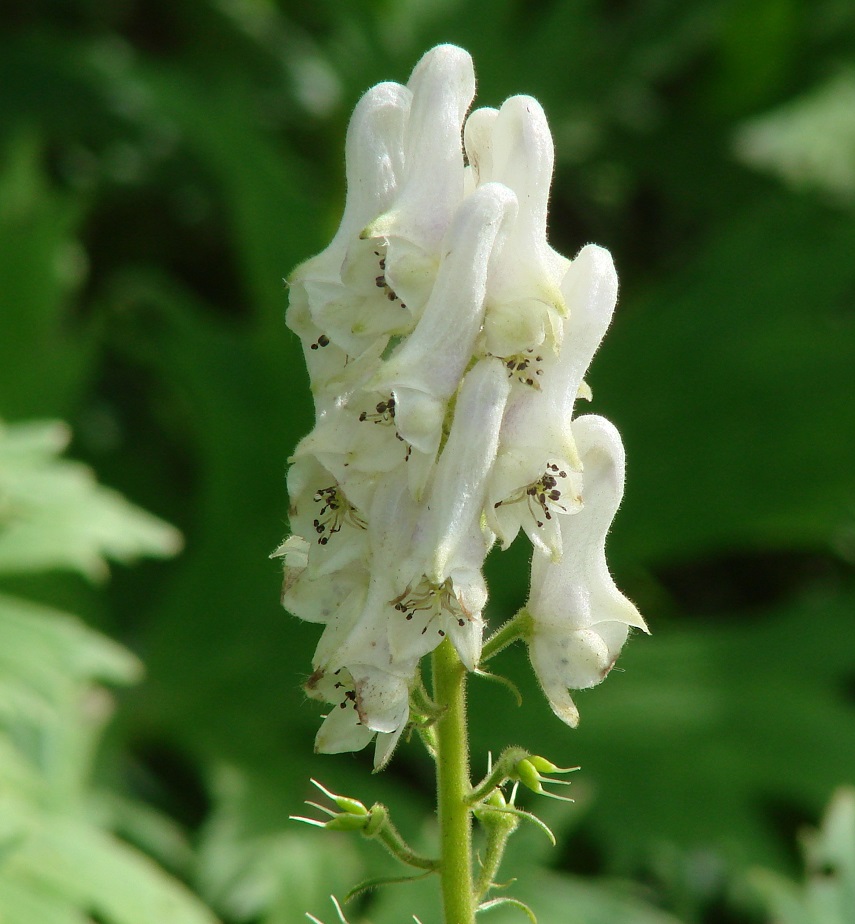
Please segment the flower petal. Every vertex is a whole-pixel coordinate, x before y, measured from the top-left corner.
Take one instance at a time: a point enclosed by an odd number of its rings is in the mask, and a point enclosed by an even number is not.
[[[466,120],[464,128],[464,145],[467,157],[473,177],[473,187],[493,180],[492,142],[495,123],[499,113],[498,109],[483,107],[472,111]]]
[[[409,713],[409,689],[412,678],[401,677],[376,668],[371,665],[356,664],[351,666],[350,671],[354,679],[357,702],[357,710],[364,724],[376,731],[388,733],[400,730],[406,723]]]
[[[339,708],[340,704],[336,704],[327,715],[316,736],[315,743],[315,749],[317,753],[334,754],[361,750],[373,739],[376,733],[361,723],[354,708]]]
[[[363,556],[368,542],[367,522],[363,512],[359,510],[336,478],[312,456],[303,456],[294,462],[288,473],[288,487],[291,498],[290,521],[295,533],[309,540],[307,571],[312,578],[331,573],[348,565]]]

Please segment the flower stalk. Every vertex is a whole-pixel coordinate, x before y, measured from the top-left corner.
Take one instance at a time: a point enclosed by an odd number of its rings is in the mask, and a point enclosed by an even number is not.
[[[433,653],[434,698],[444,710],[436,725],[437,750],[436,769],[440,851],[440,873],[443,907],[446,923],[473,924],[476,905],[473,887],[471,846],[472,842],[471,809],[469,798],[470,782],[469,753],[465,695],[466,671],[453,646],[446,640]]]
[[[532,629],[532,618],[525,608],[521,608],[512,618],[508,620],[486,641],[482,650],[482,663],[489,660],[514,642],[527,639]]]

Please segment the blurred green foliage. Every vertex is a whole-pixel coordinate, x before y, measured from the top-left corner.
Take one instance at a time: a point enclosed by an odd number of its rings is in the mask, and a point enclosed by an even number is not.
[[[125,684],[140,680],[140,661],[116,643],[82,625],[69,614],[0,593],[0,915],[5,924],[83,924],[94,919],[108,924],[142,924],[167,919],[176,924],[214,924],[214,919],[198,899],[115,832],[135,836],[151,851],[176,859],[191,853],[176,825],[148,807],[98,785],[92,774],[99,738],[112,712],[112,700],[100,684]],[[0,572],[5,575],[63,567],[91,576],[105,574],[107,557],[126,559],[143,555],[170,555],[177,549],[176,531],[97,485],[87,469],[55,458],[67,440],[66,427],[51,423],[0,426]]]
[[[806,868],[805,883],[800,887],[767,870],[753,870],[751,877],[752,885],[772,911],[775,919],[783,924],[849,924],[855,915],[855,791],[846,786],[836,792],[826,812],[820,830],[806,830],[800,840]]]
[[[331,237],[343,202],[343,131],[358,95],[379,79],[404,79],[421,53],[439,40],[462,44],[475,56],[481,106],[523,91],[542,100],[558,147],[550,237],[568,255],[593,240],[612,249],[623,284],[618,313],[590,377],[595,403],[623,432],[629,461],[627,496],[610,545],[614,571],[653,627],[653,638],[635,638],[606,685],[580,697],[582,726],[572,733],[550,716],[520,651],[503,654],[498,664],[524,691],[522,709],[498,685],[474,684],[471,697],[476,761],[512,742],[584,767],[574,782],[577,806],[547,813],[564,846],[549,852],[527,833],[507,861],[545,921],[744,922],[766,919],[750,897],[744,871],[759,864],[796,876],[795,833],[815,820],[837,785],[855,782],[855,400],[855,139],[852,80],[855,16],[849,0],[542,0],[380,0],[303,3],[263,0],[10,0],[0,9],[0,414],[9,421],[60,417],[74,428],[73,451],[112,486],[183,530],[187,550],[175,560],[116,571],[109,586],[93,588],[61,568],[79,567],[94,534],[85,529],[72,545],[79,560],[45,559],[49,574],[0,573],[0,590],[77,612],[142,658],[147,678],[122,696],[93,773],[99,787],[187,833],[193,859],[180,861],[140,822],[132,839],[179,875],[227,922],[292,924],[307,910],[330,921],[328,895],[380,870],[384,861],[341,836],[293,830],[286,819],[307,795],[309,774],[367,802],[382,796],[413,844],[430,837],[431,770],[416,746],[402,747],[388,772],[371,778],[367,758],[312,756],[318,713],[301,692],[317,632],[282,613],[271,552],[286,530],[285,460],[312,417],[298,342],[285,330],[282,276]],[[431,924],[434,883],[375,894],[347,914],[383,924],[416,914]],[[520,544],[492,565],[493,620],[513,612],[526,595],[526,551]]]

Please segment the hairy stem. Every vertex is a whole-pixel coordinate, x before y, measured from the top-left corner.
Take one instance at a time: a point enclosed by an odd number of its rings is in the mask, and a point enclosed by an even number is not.
[[[530,756],[528,752],[521,748],[512,747],[505,750],[486,777],[474,787],[469,796],[469,803],[474,806],[486,798],[499,786],[511,778],[517,764],[522,760]]]
[[[519,824],[519,819],[513,814],[486,809],[478,816],[487,834],[487,841],[481,862],[481,869],[475,888],[476,895],[479,902],[484,899],[489,891],[495,884],[495,880],[508,840]]]
[[[466,670],[448,638],[433,652],[434,700],[443,711],[436,724],[437,760],[437,798],[440,832],[440,872],[445,924],[474,924],[475,906],[473,891],[471,851],[472,841],[471,825],[469,761],[465,695]]]
[[[517,640],[525,638],[530,634],[532,625],[532,618],[524,606],[510,619],[503,624],[484,644],[481,657],[481,663],[484,663],[505,648]]]
[[[438,862],[434,859],[421,856],[410,848],[391,821],[384,806],[382,823],[378,831],[374,836],[401,862],[413,867],[429,871],[437,870]]]

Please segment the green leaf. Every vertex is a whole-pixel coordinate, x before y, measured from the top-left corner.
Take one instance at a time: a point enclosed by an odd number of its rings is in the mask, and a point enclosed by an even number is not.
[[[855,430],[855,404],[844,397],[851,393],[851,359],[855,352],[855,326],[847,321],[849,294],[855,284],[855,226],[850,218],[806,200],[782,199],[750,203],[724,227],[712,231],[701,250],[618,314],[592,370],[593,410],[618,422],[627,448],[628,470],[626,498],[611,541],[612,551],[645,564],[685,561],[729,549],[843,548],[851,528],[855,443],[843,436]]]
[[[4,425],[0,421],[0,573],[20,573],[59,568],[76,570],[92,579],[103,578],[107,572],[107,558],[126,562],[140,556],[171,556],[180,549],[180,533],[164,522],[132,505],[117,493],[98,485],[91,470],[81,464],[58,458],[70,438],[68,429],[59,422],[43,422]]]
[[[12,855],[3,868],[2,876],[29,883],[35,894],[61,894],[70,907],[91,910],[109,924],[153,924],[164,920],[174,924],[215,924],[215,918],[188,890],[147,858],[110,835],[80,820],[58,816],[34,830],[26,842]]]
[[[738,129],[735,138],[735,149],[738,156],[750,166],[773,173],[794,188],[817,189],[829,194],[840,204],[851,205],[855,202],[855,71],[845,70],[816,87],[768,113],[752,118]]]
[[[20,881],[4,875],[0,868],[0,889],[2,893],[0,900],[0,910],[4,924],[79,924],[91,924],[91,918],[85,911],[70,905],[62,897],[45,890],[35,890],[30,883]]]
[[[63,692],[69,683],[97,680],[113,683],[131,683],[141,679],[142,666],[138,659],[123,647],[91,629],[74,617],[41,605],[0,594],[0,674],[7,684],[14,679],[53,706],[58,701],[57,692]]]
[[[94,681],[129,682],[138,678],[141,665],[129,652],[66,615],[37,604],[0,595],[0,857],[0,915],[4,921],[76,924],[87,920],[86,913],[92,911],[109,924],[152,924],[163,919],[180,924],[214,924],[214,916],[185,888],[147,858],[102,829],[87,813],[99,801],[93,798],[89,776],[93,748],[112,708],[105,692],[93,686]]]
[[[92,913],[107,924],[149,924],[166,920],[180,924],[215,924],[215,917],[185,887],[137,851],[101,827],[109,800],[97,800],[91,782],[92,759],[101,733],[112,712],[112,699],[97,683],[130,683],[140,678],[142,665],[130,652],[66,614],[39,604],[0,594],[0,918],[7,923],[84,924]],[[37,423],[0,427],[1,570],[36,570],[63,565],[92,569],[106,566],[103,558],[167,552],[175,531],[97,485],[88,469],[55,459],[68,436],[62,424]],[[149,832],[153,830],[153,812],[144,813]],[[164,825],[154,826],[162,839]]]

